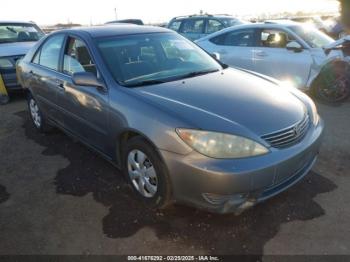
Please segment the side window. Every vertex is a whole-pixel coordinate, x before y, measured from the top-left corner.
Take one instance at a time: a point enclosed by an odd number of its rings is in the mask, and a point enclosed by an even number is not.
[[[64,36],[65,35],[57,35],[48,39],[37,53],[34,58],[32,62],[54,70],[58,71],[59,61],[60,52],[63,44]]]
[[[232,31],[218,36],[217,36],[209,40],[212,42],[217,45],[229,46],[250,47],[254,45],[254,39],[255,31],[251,29],[247,30]]]
[[[264,47],[273,48],[285,48],[289,41],[295,40],[293,38],[283,31],[277,30],[273,30],[265,29],[267,30],[262,30],[260,36],[259,35],[260,46]]]
[[[220,21],[212,19],[209,19],[207,24],[206,33],[207,34],[209,34],[219,31],[224,28],[224,26]]]
[[[204,27],[204,20],[202,19],[189,19],[184,21],[183,20],[183,25],[181,31],[183,33],[203,33]]]
[[[64,73],[71,75],[78,72],[91,72],[97,76],[97,72],[96,67],[88,51],[87,47],[84,42],[78,39],[70,37],[64,55],[64,64],[63,69]]]
[[[175,31],[179,31],[181,25],[181,21],[174,21],[169,25],[169,29],[171,29]]]

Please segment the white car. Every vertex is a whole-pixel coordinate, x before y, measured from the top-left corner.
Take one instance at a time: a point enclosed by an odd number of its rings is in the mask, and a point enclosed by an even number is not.
[[[279,22],[268,22],[260,24],[248,24],[230,27],[200,39],[195,42],[210,54],[216,54],[222,62],[230,66],[238,67],[257,72],[291,84],[305,91],[309,89],[325,67],[331,63],[336,63],[347,66],[349,65],[340,50],[336,50],[326,51],[326,47],[331,46],[334,40],[320,31],[312,27],[308,27],[302,24],[290,21],[283,21]]]

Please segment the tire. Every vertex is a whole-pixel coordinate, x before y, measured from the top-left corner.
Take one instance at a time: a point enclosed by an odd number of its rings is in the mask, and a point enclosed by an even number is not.
[[[28,92],[27,100],[30,117],[34,126],[39,132],[44,133],[48,133],[52,130],[52,126],[48,124],[47,120],[44,115],[40,109],[38,104],[34,97],[32,96],[30,92]]]
[[[151,144],[141,137],[137,136],[132,138],[127,142],[124,150],[123,151],[123,171],[125,176],[139,199],[149,208],[166,208],[171,202],[171,185],[167,169],[165,165],[159,156],[158,153]]]
[[[322,70],[320,74],[314,83],[311,91],[313,96],[321,102],[330,104],[339,103],[344,101],[349,98],[350,92],[350,78],[349,74],[350,70],[350,65],[343,63],[334,63],[326,66]]]

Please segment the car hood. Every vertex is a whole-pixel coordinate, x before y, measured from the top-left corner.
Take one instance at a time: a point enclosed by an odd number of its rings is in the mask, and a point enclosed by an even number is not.
[[[138,88],[138,90],[143,96],[162,109],[173,112],[176,116],[185,120],[189,127],[222,132],[245,134],[251,132],[258,136],[289,127],[302,119],[306,111],[305,105],[296,97],[287,90],[261,77],[236,69],[228,69],[219,72],[175,82],[171,82],[163,84]]]
[[[0,57],[14,56],[21,55],[25,55],[29,50],[36,42],[16,42],[14,43],[1,43],[0,46]]]

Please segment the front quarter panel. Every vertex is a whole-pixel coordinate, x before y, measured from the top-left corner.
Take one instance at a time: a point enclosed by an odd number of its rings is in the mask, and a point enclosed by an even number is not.
[[[121,135],[125,132],[132,131],[142,135],[155,145],[157,149],[169,151],[184,155],[192,152],[192,149],[183,142],[178,136],[175,131],[176,128],[180,126],[187,126],[188,124],[180,120],[175,116],[168,112],[162,110],[156,106],[142,99],[134,90],[118,86],[110,88],[110,107],[111,129],[115,140],[119,141]]]

